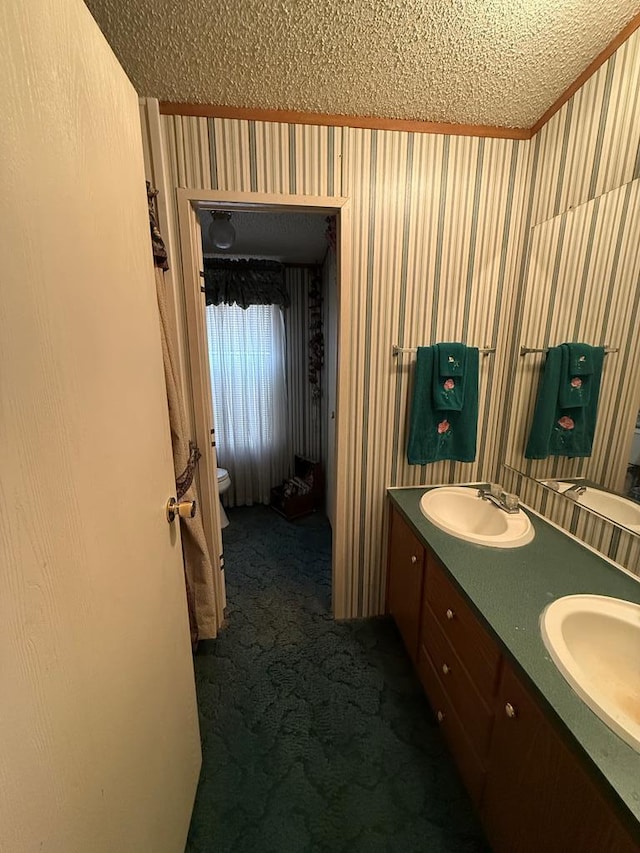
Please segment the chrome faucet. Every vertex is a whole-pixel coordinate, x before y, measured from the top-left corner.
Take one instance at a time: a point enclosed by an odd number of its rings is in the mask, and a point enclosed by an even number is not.
[[[500,484],[491,484],[488,486],[481,486],[478,491],[478,495],[481,499],[489,501],[507,513],[512,514],[519,512],[519,499],[518,495],[511,493],[506,493]]]
[[[563,492],[565,496],[573,500],[577,500],[579,496],[583,495],[587,491],[587,487],[579,483],[575,483]]]

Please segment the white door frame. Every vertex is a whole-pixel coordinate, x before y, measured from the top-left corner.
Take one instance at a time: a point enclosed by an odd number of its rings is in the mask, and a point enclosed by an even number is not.
[[[336,215],[337,223],[338,277],[338,344],[337,367],[334,521],[332,559],[332,608],[335,619],[345,618],[347,614],[346,562],[348,549],[346,538],[346,478],[339,473],[347,470],[346,450],[348,425],[341,413],[347,413],[351,386],[351,375],[343,355],[348,352],[352,308],[349,288],[351,260],[350,241],[350,200],[344,197],[240,192],[178,188],[176,192],[178,213],[188,345],[196,438],[201,451],[199,486],[206,534],[215,555],[220,539],[215,449],[211,445],[211,419],[212,405],[201,275],[202,263],[201,233],[197,212],[199,207],[260,211],[286,210],[290,212],[324,212]]]

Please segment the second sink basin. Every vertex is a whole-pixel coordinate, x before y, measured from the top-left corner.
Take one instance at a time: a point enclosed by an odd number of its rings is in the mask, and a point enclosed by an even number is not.
[[[586,595],[566,596],[555,601],[544,610],[541,619],[541,630],[543,641],[560,672],[579,696],[611,729],[636,750],[640,752],[640,605],[604,596]]]
[[[501,548],[513,548],[528,544],[534,537],[535,531],[528,516],[521,510],[515,513],[510,514],[478,496],[478,489],[456,486],[443,486],[431,490],[425,493],[420,502],[420,510],[427,519],[447,533],[475,544]]]

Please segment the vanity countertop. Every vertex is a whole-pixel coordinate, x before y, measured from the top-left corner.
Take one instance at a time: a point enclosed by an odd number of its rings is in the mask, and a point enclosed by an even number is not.
[[[542,640],[539,625],[540,613],[551,601],[566,595],[581,593],[600,594],[640,603],[640,583],[532,512],[528,512],[537,534],[530,544],[519,548],[503,549],[475,545],[449,535],[428,521],[420,512],[419,502],[427,487],[387,489],[391,501],[410,525],[438,557],[504,651],[526,675],[543,705],[554,714],[611,790],[611,794],[640,822],[640,754],[611,731],[573,691],[551,660]]]

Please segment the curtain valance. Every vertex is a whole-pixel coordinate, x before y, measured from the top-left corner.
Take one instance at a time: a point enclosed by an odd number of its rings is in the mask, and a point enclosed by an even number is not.
[[[275,261],[218,259],[204,258],[204,283],[206,305],[235,304],[245,309],[252,305],[276,305],[286,309],[289,305],[289,299],[284,282],[284,265]]]

